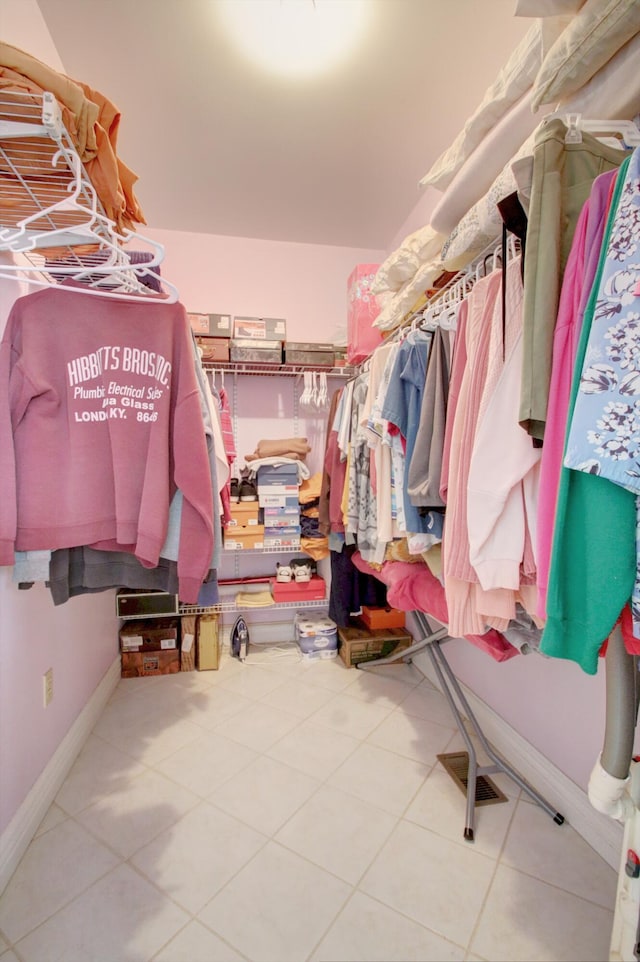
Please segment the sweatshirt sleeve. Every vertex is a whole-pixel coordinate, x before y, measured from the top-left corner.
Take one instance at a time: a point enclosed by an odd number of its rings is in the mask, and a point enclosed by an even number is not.
[[[482,588],[486,590],[501,587],[518,589],[519,583],[519,569],[523,556],[526,521],[522,482],[540,459],[541,449],[535,448],[529,436],[518,423],[518,401],[521,378],[522,352],[522,335],[520,335],[505,365],[476,433],[468,478],[467,505],[470,561],[478,576]]]
[[[9,339],[7,334],[0,345],[0,449],[2,453],[2,469],[0,473],[0,565],[12,565],[14,561],[14,551],[17,521],[16,484],[16,470],[11,411],[11,369],[12,347]]]
[[[187,337],[191,333],[185,328],[185,341],[180,354],[177,394],[174,412],[172,441],[174,474],[174,483],[183,494],[178,562],[179,600],[186,604],[197,604],[200,588],[210,568],[213,551],[213,495],[210,464],[200,398],[192,356]]]

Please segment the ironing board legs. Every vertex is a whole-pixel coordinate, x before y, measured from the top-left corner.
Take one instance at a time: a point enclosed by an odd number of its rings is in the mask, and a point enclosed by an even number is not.
[[[358,665],[360,669],[390,664],[399,661],[411,661],[412,655],[426,648],[430,656],[442,690],[449,704],[458,728],[467,748],[468,756],[466,818],[463,838],[474,842],[476,784],[478,776],[504,772],[560,825],[564,823],[564,817],[559,813],[503,759],[491,748],[441,648],[440,642],[449,636],[445,627],[432,631],[422,612],[413,613],[425,637],[407,649],[389,657]],[[487,766],[478,766],[476,752],[462,715],[453,696],[454,692],[463,712],[493,765]]]

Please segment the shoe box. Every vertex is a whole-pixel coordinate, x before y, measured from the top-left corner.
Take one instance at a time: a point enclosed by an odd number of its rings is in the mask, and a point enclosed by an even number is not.
[[[279,582],[275,579],[271,579],[270,587],[274,602],[301,602],[315,600],[324,600],[326,596],[326,585],[323,578],[313,574],[309,581],[301,582],[292,581],[288,582]]]
[[[358,619],[364,626],[370,629],[393,628],[405,628],[405,612],[391,607],[375,607],[363,606]]]
[[[196,336],[196,344],[201,355],[202,361],[207,362],[229,362],[230,358],[230,343],[229,339],[220,337]]]
[[[230,505],[230,512],[231,516],[229,524],[224,530],[223,538],[224,548],[228,550],[240,550],[244,548],[263,548],[264,526],[260,521],[258,501],[235,502]]]
[[[239,362],[271,364],[282,364],[282,340],[263,340],[251,338],[232,338],[230,342],[230,362]]]
[[[234,502],[230,503],[230,518],[229,527],[245,527],[259,524],[259,505],[257,500],[252,501]]]
[[[264,489],[258,491],[258,502],[260,507],[267,508],[297,509],[299,514],[298,488],[296,484],[295,489],[291,486],[289,491],[284,490],[280,493],[281,486],[262,487]]]
[[[264,548],[264,525],[258,524],[250,524],[246,526],[231,526],[225,529],[223,539],[223,546],[225,550],[260,549]]]
[[[196,343],[201,353],[202,360],[206,362],[228,362],[230,358],[230,341],[232,325],[230,314],[223,314],[189,313],[188,316],[190,324],[196,338]]]
[[[192,329],[196,337],[201,336],[229,340],[232,333],[231,314],[194,313],[187,314]]]
[[[354,627],[338,628],[338,653],[347,667],[351,667],[359,663],[387,657],[407,649],[413,644],[413,639],[409,632],[402,628],[391,628],[371,629],[364,627]]]
[[[286,319],[282,318],[243,316],[234,316],[232,335],[234,339],[245,339],[255,342],[274,340],[283,343],[286,339]]]
[[[333,345],[324,343],[290,342],[285,342],[284,349],[284,359],[285,363],[313,366],[320,366],[333,367],[335,360],[335,354]]]
[[[299,506],[298,500],[299,490],[297,465],[293,464],[261,466],[257,472],[257,491],[259,500],[275,496],[280,498],[291,499],[290,503],[285,499],[285,504],[277,503],[272,506],[281,507]],[[264,507],[272,502],[266,501]]]

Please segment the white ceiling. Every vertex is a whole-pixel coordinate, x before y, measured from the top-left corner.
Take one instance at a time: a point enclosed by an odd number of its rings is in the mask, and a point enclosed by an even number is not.
[[[112,100],[122,112],[117,153],[139,176],[136,193],[150,227],[317,244],[386,249],[422,196],[416,183],[452,141],[532,21],[514,16],[515,0],[369,0],[373,13],[366,36],[347,63],[320,78],[294,81],[277,77],[247,62],[222,31],[215,0],[37,0],[68,75],[90,85]]]

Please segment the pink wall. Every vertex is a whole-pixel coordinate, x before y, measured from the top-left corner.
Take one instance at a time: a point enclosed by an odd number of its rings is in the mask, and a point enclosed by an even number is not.
[[[1,568],[0,573],[0,609],[2,613],[0,652],[0,832],[4,830],[118,654],[118,625],[113,592],[76,598],[55,609],[47,588],[40,584],[21,592],[11,581],[11,569]],[[53,667],[54,699],[47,708],[43,708],[43,674]]]
[[[334,341],[337,330],[346,328],[347,278],[357,263],[379,263],[385,258],[382,250],[346,248],[260,240],[216,235],[144,229],[143,233],[165,245],[165,259],[161,269],[164,277],[178,287],[181,301],[189,311],[225,313],[252,316],[275,316],[287,319],[287,340]],[[212,213],[212,232],[215,228],[215,217]]]
[[[55,609],[47,589],[41,584],[28,591],[19,591],[12,581],[12,570],[4,568],[0,570],[0,833],[3,832],[105,674],[118,652],[117,623],[113,592],[73,599],[64,606]],[[35,0],[1,0],[2,39],[28,51],[59,70],[63,68]],[[0,334],[3,329],[8,309],[17,293],[9,281],[0,281]],[[43,673],[53,667],[54,681],[54,699],[47,709],[43,708]]]
[[[586,792],[589,776],[603,746],[605,708],[604,664],[596,676],[587,675],[575,663],[557,659],[546,658],[538,654],[519,655],[505,662],[498,663],[465,640],[458,639],[448,642],[444,648],[447,659],[458,679],[469,688],[524,738]],[[510,762],[518,769],[518,758],[509,758]]]
[[[431,215],[442,196],[442,192],[432,187],[417,188],[416,203],[390,243],[387,249],[387,253],[391,253],[399,247],[408,235],[429,224]]]

